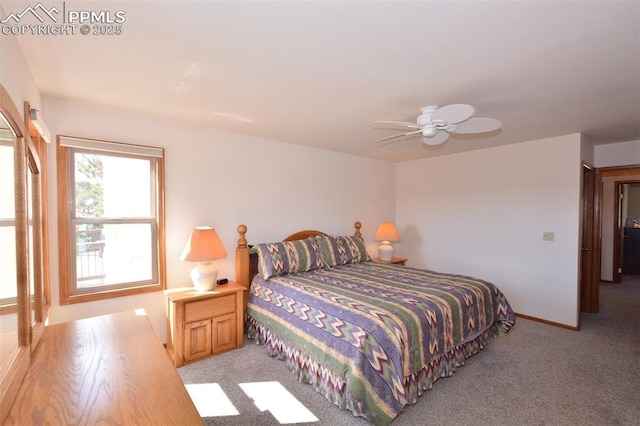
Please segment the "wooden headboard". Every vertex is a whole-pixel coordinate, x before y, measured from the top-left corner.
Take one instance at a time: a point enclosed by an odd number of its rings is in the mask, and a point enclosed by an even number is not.
[[[250,248],[246,241],[247,226],[242,224],[237,227],[239,236],[236,251],[236,282],[240,284],[248,289],[253,278],[257,273],[257,255],[250,255]],[[323,235],[326,233],[316,230],[303,230],[290,235],[282,241],[292,241],[299,240],[314,236]],[[361,222],[355,222],[354,225],[355,230],[354,235],[361,238]],[[248,293],[245,293],[245,301]]]

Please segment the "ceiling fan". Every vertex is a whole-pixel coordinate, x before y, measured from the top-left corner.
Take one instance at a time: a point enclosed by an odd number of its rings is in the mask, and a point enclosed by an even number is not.
[[[450,133],[468,134],[489,132],[502,128],[502,122],[496,119],[480,117],[472,117],[475,110],[471,105],[463,104],[452,104],[441,107],[435,106],[428,106],[421,109],[421,113],[417,118],[416,123],[397,121],[375,121],[374,123],[410,129],[408,132],[392,135],[378,140],[377,143],[381,146],[396,142],[393,139],[422,133],[424,143],[428,145],[439,145],[448,140]]]

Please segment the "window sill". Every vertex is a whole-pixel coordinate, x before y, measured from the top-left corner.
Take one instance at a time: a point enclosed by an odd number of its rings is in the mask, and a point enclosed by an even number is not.
[[[105,290],[94,292],[71,295],[60,295],[60,305],[67,305],[115,298],[153,292],[163,291],[167,287],[163,284],[157,284],[135,287],[125,288],[121,288],[110,290]]]

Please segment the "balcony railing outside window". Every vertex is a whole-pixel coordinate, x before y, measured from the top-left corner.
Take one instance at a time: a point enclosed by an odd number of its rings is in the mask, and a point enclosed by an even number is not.
[[[76,254],[77,252],[76,263],[78,288],[86,288],[105,284],[104,278],[106,277],[104,269],[104,254],[105,242],[102,233],[102,229],[91,229],[87,230],[80,230],[76,231]]]

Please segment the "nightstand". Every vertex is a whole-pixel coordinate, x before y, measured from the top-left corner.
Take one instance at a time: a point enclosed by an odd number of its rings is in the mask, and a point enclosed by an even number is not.
[[[408,259],[404,258],[396,257],[392,257],[390,261],[385,261],[381,260],[377,257],[371,260],[377,263],[383,263],[390,264],[405,265]]]
[[[171,289],[165,291],[167,307],[167,351],[175,367],[179,367],[189,362],[222,352],[243,347],[243,326],[244,316],[243,305],[245,287],[230,280],[227,284],[217,285],[213,290],[200,292],[191,287]]]

